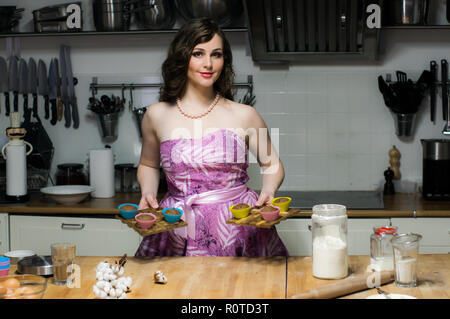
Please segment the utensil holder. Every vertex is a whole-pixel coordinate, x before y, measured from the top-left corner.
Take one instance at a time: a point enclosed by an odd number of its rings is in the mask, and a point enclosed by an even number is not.
[[[134,114],[137,125],[138,131],[139,131],[139,135],[142,139],[142,134],[141,127],[143,118],[145,113],[147,109],[146,107],[142,107],[144,108],[135,109],[133,110],[133,114]]]
[[[411,136],[414,129],[415,121],[416,117],[416,113],[410,113],[404,114],[391,112],[394,119],[395,128],[397,137],[398,136]]]
[[[98,118],[100,122],[101,129],[103,138],[117,138],[116,130],[118,121],[118,114],[120,113],[111,113],[109,114],[98,114]]]

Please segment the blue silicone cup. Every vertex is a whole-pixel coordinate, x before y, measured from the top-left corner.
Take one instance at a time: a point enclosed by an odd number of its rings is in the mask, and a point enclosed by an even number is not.
[[[168,223],[174,223],[178,222],[183,214],[183,212],[181,209],[173,207],[169,207],[162,210],[162,214],[164,215],[165,219]],[[177,215],[169,215],[164,212],[168,210],[169,209],[176,209],[181,214]]]
[[[122,217],[125,219],[130,219],[134,218],[138,211],[139,207],[138,205],[130,203],[126,203],[119,205],[118,208],[120,212]],[[127,211],[120,209],[124,206],[128,206],[126,205],[135,207],[136,209],[132,211]]]

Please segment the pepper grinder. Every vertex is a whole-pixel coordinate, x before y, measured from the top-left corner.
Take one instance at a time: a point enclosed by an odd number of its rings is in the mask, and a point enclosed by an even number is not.
[[[386,181],[384,185],[384,195],[390,195],[395,194],[395,189],[392,180],[394,177],[394,171],[388,167],[384,172],[385,179]]]
[[[400,159],[401,155],[397,148],[396,149],[395,144],[392,149],[390,149],[388,154],[389,154],[390,159],[389,164],[390,162],[390,169],[394,172],[394,176],[393,179],[398,180],[400,179],[400,172],[399,168],[400,164]]]

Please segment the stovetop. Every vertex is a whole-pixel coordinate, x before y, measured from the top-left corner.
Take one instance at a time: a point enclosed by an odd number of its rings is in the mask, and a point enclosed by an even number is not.
[[[340,204],[345,206],[349,209],[385,209],[383,195],[381,191],[278,191],[275,197],[287,196],[293,198],[289,207],[304,209],[312,209],[313,206],[319,204]]]

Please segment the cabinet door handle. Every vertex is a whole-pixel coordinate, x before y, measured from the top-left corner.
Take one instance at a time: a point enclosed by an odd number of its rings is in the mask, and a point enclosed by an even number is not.
[[[82,224],[74,224],[62,223],[61,228],[64,229],[76,230],[80,230],[84,229],[85,225],[84,223]]]
[[[312,226],[310,225],[308,225],[308,230],[311,231],[312,231]]]

